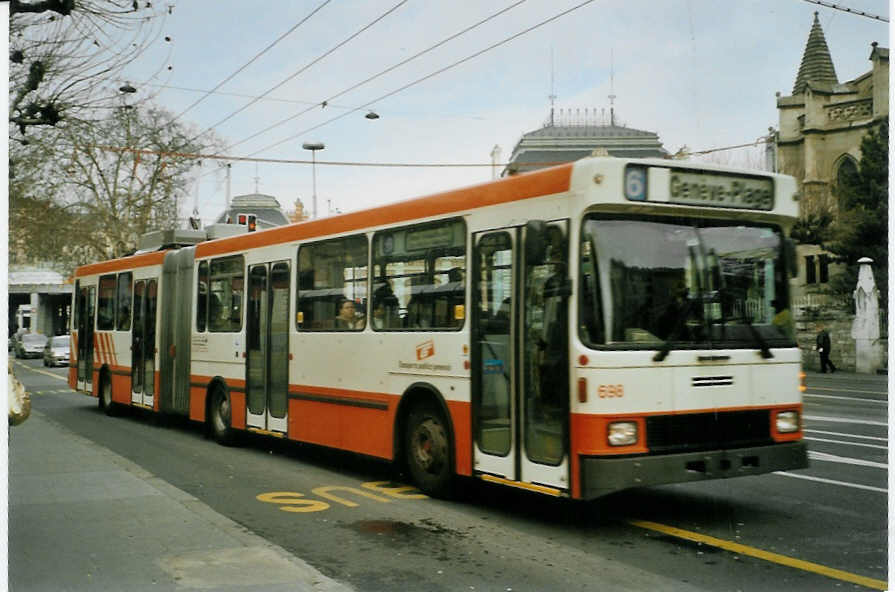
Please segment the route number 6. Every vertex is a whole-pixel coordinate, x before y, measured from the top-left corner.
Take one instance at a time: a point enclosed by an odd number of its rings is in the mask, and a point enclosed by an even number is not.
[[[628,166],[625,171],[625,196],[628,200],[635,201],[646,201],[646,196],[647,184],[646,169],[640,166]]]

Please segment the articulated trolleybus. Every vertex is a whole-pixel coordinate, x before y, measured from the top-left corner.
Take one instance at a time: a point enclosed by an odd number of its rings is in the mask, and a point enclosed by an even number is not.
[[[590,499],[630,487],[758,474],[808,466],[802,426],[800,355],[792,334],[788,287],[794,257],[787,235],[797,213],[796,185],[790,177],[666,160],[589,158],[574,163],[372,209],[211,240],[172,241],[156,250],[77,269],[72,333],[75,347],[69,378],[72,387],[96,397],[104,410],[131,405],[205,422],[215,439],[226,444],[243,430],[397,461],[426,494],[445,495],[457,476],[467,476],[556,496]]]

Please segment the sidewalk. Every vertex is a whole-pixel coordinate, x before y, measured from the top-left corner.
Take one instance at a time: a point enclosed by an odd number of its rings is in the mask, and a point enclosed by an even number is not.
[[[25,423],[9,430],[9,589],[14,591],[81,590],[177,591],[198,590],[227,591],[250,590],[333,592],[350,592],[350,588],[330,579],[282,549],[249,532],[190,495],[153,476],[135,464],[63,428],[35,410]]]

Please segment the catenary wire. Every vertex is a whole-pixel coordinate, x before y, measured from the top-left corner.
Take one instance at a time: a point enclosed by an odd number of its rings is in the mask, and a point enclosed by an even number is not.
[[[840,5],[821,1],[822,0],[803,0],[803,1],[822,6],[868,18],[885,22],[889,22],[888,18],[875,15]]]
[[[461,168],[507,166],[513,163],[409,163],[385,162],[336,161],[294,159],[265,158],[252,156],[238,156],[222,154],[207,154],[157,150],[128,147],[103,145],[92,145],[97,149],[112,152],[129,152],[145,156],[163,156],[199,160],[211,160],[228,162],[249,162],[275,164],[292,164],[326,166],[372,167],[393,168]],[[700,155],[715,152],[759,145],[760,141],[749,143],[715,148],[698,151],[688,152],[687,155]],[[566,164],[570,161],[544,161],[542,162],[526,162],[524,166],[537,166],[542,167]],[[206,175],[216,171],[209,171]]]
[[[373,26],[388,16],[407,2],[407,0],[402,0],[369,23],[330,49],[307,64],[286,78],[263,93],[261,97],[266,96],[276,90],[331,54],[354,39]],[[195,136],[193,140],[197,138],[227,121],[256,103],[261,98],[256,98],[245,105],[204,130]]]
[[[332,1],[330,0],[325,0],[321,4],[308,14],[279,37],[260,51],[246,63],[231,74],[209,91],[195,101],[171,120],[172,123],[177,120],[220,88],[252,64],[263,55],[296,30]]]
[[[324,126],[392,96],[460,65],[558,19],[596,0],[585,0],[585,1],[542,21],[506,38],[435,71],[431,73],[368,102],[354,109],[292,135],[266,147],[256,151],[248,156],[254,156],[283,144],[309,132]]]
[[[341,91],[320,102],[315,103],[311,106],[295,114],[281,120],[229,146],[231,149],[305,114],[323,103],[330,105],[332,101],[406,64],[415,59],[428,53],[466,33],[523,4],[527,0],[520,0],[454,34],[447,37],[435,44]]]

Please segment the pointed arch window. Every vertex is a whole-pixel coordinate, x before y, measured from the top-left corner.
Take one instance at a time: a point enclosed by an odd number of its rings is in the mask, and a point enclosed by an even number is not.
[[[836,165],[836,182],[838,187],[846,187],[856,183],[858,175],[858,168],[856,160],[851,156],[847,154],[841,156]]]

